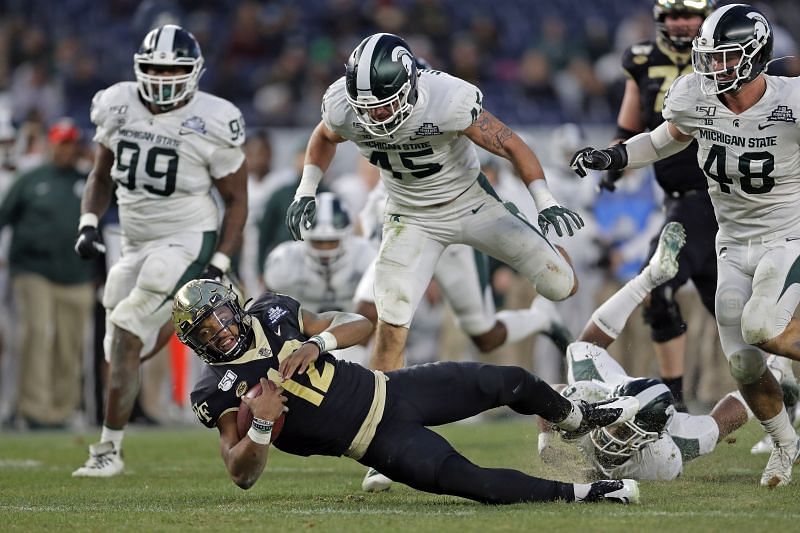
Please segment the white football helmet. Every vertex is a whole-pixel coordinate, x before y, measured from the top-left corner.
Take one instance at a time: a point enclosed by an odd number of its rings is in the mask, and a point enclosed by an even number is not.
[[[134,56],[134,68],[140,95],[145,101],[164,108],[170,108],[185,100],[190,99],[196,92],[203,69],[204,60],[198,43],[191,33],[177,25],[167,24],[151,31],[146,35],[138,51]],[[150,67],[166,69],[172,67],[179,67],[188,71],[184,74],[161,75],[148,73]]]
[[[330,265],[344,254],[344,241],[352,232],[350,216],[337,195],[329,192],[317,194],[316,201],[316,215],[313,225],[308,229],[301,229],[303,240],[308,254],[315,262],[324,266]]]

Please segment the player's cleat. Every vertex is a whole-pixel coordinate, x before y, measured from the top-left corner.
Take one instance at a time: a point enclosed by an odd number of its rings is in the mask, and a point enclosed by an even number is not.
[[[540,333],[548,337],[556,346],[562,354],[566,354],[567,346],[574,340],[573,336],[565,324],[561,316],[553,302],[541,296],[537,296],[534,301],[530,309],[542,314],[547,318],[547,325]]]
[[[673,278],[677,273],[679,269],[678,258],[679,253],[686,241],[686,237],[684,227],[679,222],[670,222],[665,226],[660,235],[657,248],[649,263],[649,278],[654,286],[659,286]]]
[[[124,470],[124,463],[121,456],[121,452],[116,450],[112,442],[102,442],[90,445],[89,449],[90,455],[84,466],[81,467],[72,473],[72,477],[111,477],[121,474]]]
[[[750,454],[764,454],[771,453],[773,446],[772,438],[768,435],[765,435],[764,437],[751,447]]]
[[[771,454],[760,481],[761,486],[772,488],[783,486],[791,483],[793,465],[800,459],[800,437],[796,437],[792,443],[786,446],[780,446],[778,443],[774,444]]]
[[[638,411],[640,406],[638,399],[632,396],[623,396],[594,403],[589,403],[582,401],[578,404],[582,414],[582,419],[578,427],[573,430],[560,429],[563,439],[572,440],[579,438],[595,428],[620,425],[634,418]]]
[[[579,502],[590,502],[607,501],[625,504],[638,504],[640,500],[638,482],[632,479],[624,479],[620,480],[601,480],[591,483],[591,487],[585,498],[575,500]]]
[[[367,473],[362,483],[362,490],[369,492],[381,492],[389,490],[393,481],[373,468],[369,468]]]

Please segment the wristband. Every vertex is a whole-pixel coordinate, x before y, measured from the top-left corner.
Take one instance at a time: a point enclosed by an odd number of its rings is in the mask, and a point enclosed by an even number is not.
[[[254,442],[261,445],[269,445],[271,438],[271,431],[264,433],[260,432],[251,426],[246,435]]]
[[[85,227],[90,226],[96,228],[98,225],[98,216],[94,213],[88,212],[81,215],[79,221],[79,230]]]
[[[321,353],[328,352],[337,348],[338,342],[335,336],[326,330],[318,335],[313,336],[304,343],[311,343],[316,345]]]
[[[550,192],[545,179],[536,179],[527,186],[532,196],[537,209],[540,213],[544,210],[551,207],[559,205]]]
[[[311,164],[304,165],[300,182],[296,190],[294,198],[297,199],[304,196],[315,196],[319,182],[320,182],[324,174],[322,170],[318,165]]]
[[[230,268],[231,262],[230,258],[222,252],[215,252],[210,261],[209,264],[219,269],[223,273],[227,272]]]
[[[269,433],[272,431],[274,423],[273,421],[254,417],[251,424],[251,428],[261,433]]]

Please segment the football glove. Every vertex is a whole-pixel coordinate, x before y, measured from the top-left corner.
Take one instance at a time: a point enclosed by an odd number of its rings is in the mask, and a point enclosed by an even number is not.
[[[600,150],[591,147],[583,148],[574,154],[570,162],[570,166],[581,178],[587,175],[586,169],[601,170],[620,170],[626,167],[628,161],[627,152],[624,144],[618,144],[606,149]]]
[[[563,224],[569,236],[574,236],[573,224],[576,230],[584,227],[584,222],[578,214],[562,206],[557,205],[542,210],[538,217],[538,223],[542,232],[546,237],[550,224],[555,228],[556,233],[559,237],[563,236],[563,232],[559,224]]]
[[[79,233],[74,246],[74,250],[78,256],[85,260],[95,259],[106,252],[106,248],[102,240],[102,237],[97,227],[89,225],[80,228]]]
[[[287,210],[286,219],[286,224],[294,241],[302,240],[301,227],[305,229],[310,229],[315,219],[316,213],[316,204],[314,196],[301,196],[294,200]]]
[[[608,170],[599,182],[597,187],[601,190],[605,189],[610,192],[614,192],[616,188],[615,182],[622,178],[623,174],[623,170]]]

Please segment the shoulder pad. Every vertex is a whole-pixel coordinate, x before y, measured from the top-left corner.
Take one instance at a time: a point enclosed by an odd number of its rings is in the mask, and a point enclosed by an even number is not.
[[[426,76],[429,81],[429,86],[432,112],[440,115],[439,119],[435,121],[448,131],[463,131],[474,123],[480,115],[483,109],[483,95],[479,88],[469,82],[445,73],[438,75]]]
[[[356,118],[355,117],[347,118],[352,110],[346,98],[345,78],[342,77],[329,86],[323,97],[321,111],[322,119],[327,127],[333,131],[335,131]]]
[[[241,111],[233,104],[227,100],[199,90],[195,98],[199,99],[197,109],[202,111],[202,115],[193,116],[184,121],[183,127],[205,129],[207,135],[223,146],[235,147],[244,145],[245,139],[245,123]]]

